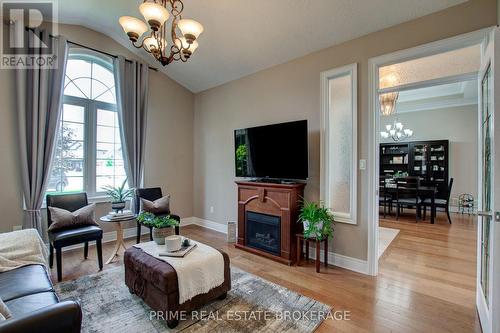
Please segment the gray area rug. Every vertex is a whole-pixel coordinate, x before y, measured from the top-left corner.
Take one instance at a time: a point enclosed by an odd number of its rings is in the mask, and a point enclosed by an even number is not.
[[[217,300],[190,314],[173,330],[169,329],[164,321],[155,318],[150,319],[150,309],[139,297],[130,294],[124,282],[124,268],[121,266],[74,280],[60,283],[54,287],[61,300],[72,299],[81,302],[83,313],[83,332],[313,332],[329,312],[331,307],[277,285],[234,267],[231,267],[232,289],[225,300]]]

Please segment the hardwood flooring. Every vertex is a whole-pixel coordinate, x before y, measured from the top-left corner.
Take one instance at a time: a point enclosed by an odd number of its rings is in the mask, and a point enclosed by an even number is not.
[[[415,223],[411,215],[405,215],[398,221],[389,218],[381,220],[381,226],[400,229],[400,233],[380,258],[379,277],[370,277],[333,266],[322,268],[320,274],[315,274],[313,262],[303,264],[299,267],[290,267],[237,249],[226,243],[224,234],[192,225],[181,228],[181,234],[212,246],[221,248],[229,254],[232,264],[251,273],[329,305],[336,311],[350,311],[350,320],[329,320],[322,323],[316,332],[481,332],[475,306],[476,238],[476,217],[453,214],[453,225],[448,225],[445,215],[439,214],[435,226],[425,222]],[[98,272],[95,247],[90,247],[88,260],[83,260],[83,248],[69,251],[63,253],[63,279],[68,280]],[[104,261],[111,254],[114,243],[105,243],[103,247]],[[121,257],[113,263],[105,266],[105,270],[122,264]],[[126,239],[126,245],[131,247],[135,239]],[[52,272],[52,280],[56,281],[55,268]]]

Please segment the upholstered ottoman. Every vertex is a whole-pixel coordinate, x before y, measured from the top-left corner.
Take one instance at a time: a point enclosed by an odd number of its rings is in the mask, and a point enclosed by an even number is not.
[[[224,299],[231,288],[230,267],[229,257],[225,252],[218,250],[222,254],[224,261],[224,283],[204,294],[200,294],[189,300],[179,305],[178,277],[175,269],[169,264],[150,255],[139,248],[131,247],[125,251],[124,257],[125,275],[125,282],[130,292],[142,298],[146,304],[154,310],[164,314],[163,316],[166,320],[169,328],[177,327],[179,315],[175,315],[183,311],[189,312],[202,307],[209,302],[216,299]]]

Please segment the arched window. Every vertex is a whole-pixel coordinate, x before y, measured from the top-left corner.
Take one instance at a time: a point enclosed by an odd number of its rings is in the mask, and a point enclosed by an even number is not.
[[[48,193],[74,192],[85,191],[91,196],[103,192],[103,187],[107,185],[116,186],[121,185],[126,178],[124,166],[117,111],[112,59],[86,50],[72,49],[67,62],[63,101],[63,105],[52,167],[47,190]]]

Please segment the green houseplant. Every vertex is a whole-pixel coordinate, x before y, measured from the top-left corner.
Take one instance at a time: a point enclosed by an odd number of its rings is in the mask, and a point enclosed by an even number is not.
[[[137,221],[145,226],[152,228],[152,232],[153,240],[159,245],[165,245],[165,237],[169,235],[171,227],[179,226],[179,222],[170,216],[170,215],[158,217],[151,213],[147,212],[141,212],[137,218]]]
[[[309,238],[316,238],[321,239],[329,238],[333,236],[333,229],[334,219],[330,209],[325,207],[323,203],[319,203],[311,201],[304,201],[299,215],[299,222],[302,222],[304,227],[304,237]]]
[[[112,207],[116,212],[121,211],[125,208],[126,204],[125,200],[133,196],[133,189],[125,189],[126,184],[128,179],[125,179],[121,185],[117,187],[114,187],[110,185],[104,186],[105,193],[113,199],[111,203]]]

